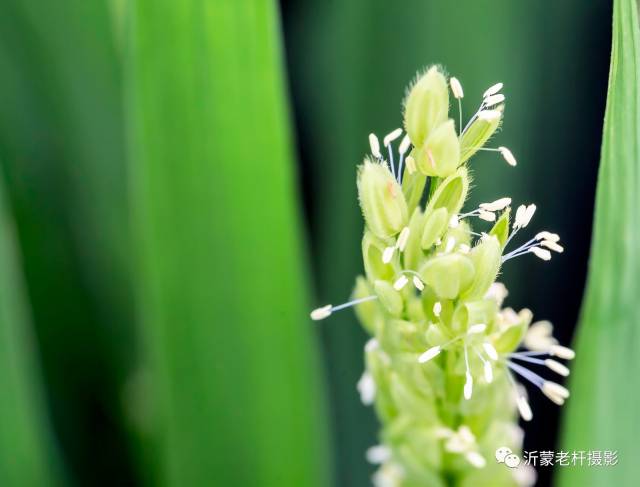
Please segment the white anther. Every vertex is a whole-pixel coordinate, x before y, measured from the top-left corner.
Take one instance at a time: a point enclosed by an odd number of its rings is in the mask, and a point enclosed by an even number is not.
[[[373,378],[369,372],[365,370],[357,384],[357,389],[360,395],[361,402],[366,406],[372,405],[375,399],[376,391],[376,386],[375,382]]]
[[[366,353],[370,353],[379,348],[379,343],[377,339],[373,338],[370,338],[366,343],[364,349]]]
[[[498,354],[497,350],[495,348],[492,344],[488,342],[484,342],[483,344],[483,348],[486,353],[489,357],[491,359],[495,361],[497,361],[499,357]]]
[[[394,289],[398,291],[400,291],[408,282],[408,278],[404,275],[401,276],[401,277],[397,279],[393,285]]]
[[[449,227],[452,228],[457,228],[459,225],[459,219],[457,214],[453,214],[455,215],[452,215],[449,221]]]
[[[558,234],[549,232],[547,231],[544,231],[540,232],[535,236],[536,240],[545,240],[555,242],[557,243],[560,239],[560,237]]]
[[[531,204],[529,205],[528,205],[522,219],[522,227],[526,227],[528,225],[536,211],[536,206],[535,204]]]
[[[485,99],[490,96],[497,94],[503,88],[503,84],[504,83],[500,82],[495,84],[490,87],[484,92],[483,97]]]
[[[547,351],[558,342],[552,337],[553,325],[548,321],[544,320],[542,321],[538,321],[530,325],[523,339],[523,343],[526,348],[533,351]]]
[[[529,421],[533,418],[533,414],[530,406],[527,400],[524,395],[518,395],[516,401],[517,401],[517,405],[520,415],[524,421]]]
[[[492,383],[493,381],[493,369],[490,362],[485,360],[484,365],[484,376],[487,383]]]
[[[485,121],[492,122],[500,118],[502,113],[498,110],[483,110],[478,113],[478,118]]]
[[[455,238],[453,236],[449,236],[447,239],[447,240],[444,252],[447,253],[449,253],[454,249],[456,242]]]
[[[432,359],[438,355],[439,355],[441,351],[441,347],[440,346],[436,346],[427,350],[419,356],[418,361],[420,363],[425,363]]]
[[[545,249],[544,249],[537,247],[532,247],[528,250],[539,258],[545,261],[549,261],[551,258],[551,252]]]
[[[450,81],[450,86],[455,99],[460,99],[464,97],[464,93],[461,84],[457,78],[453,77],[451,77],[449,81]]]
[[[489,108],[499,104],[500,103],[501,103],[505,100],[505,96],[502,94],[494,94],[496,95],[491,95],[485,98],[484,101],[485,106]]]
[[[380,146],[379,141],[376,135],[372,133],[370,134],[369,135],[369,142],[372,155],[378,159],[382,159],[382,156],[380,150]]]
[[[479,453],[475,451],[470,451],[465,454],[465,457],[470,464],[474,467],[480,469],[486,467],[486,461],[484,457]]]
[[[559,384],[549,381],[544,381],[541,388],[543,394],[556,404],[560,405],[564,404],[565,400],[569,397],[570,393],[567,389]]]
[[[382,255],[382,263],[387,264],[391,262],[395,249],[395,247],[391,246],[385,248]]]
[[[487,221],[492,222],[496,220],[496,216],[494,212],[484,210],[480,210],[479,215],[478,215],[480,219]]]
[[[439,317],[441,313],[442,309],[442,305],[439,301],[435,303],[433,307],[433,312],[436,317]]]
[[[469,327],[467,331],[467,334],[477,334],[485,332],[487,328],[487,325],[483,323],[478,323],[480,324],[475,324]]]
[[[416,276],[414,276],[412,280],[414,285],[418,291],[423,291],[425,286],[421,279]]]
[[[468,370],[466,373],[466,380],[464,386],[464,397],[467,401],[468,400],[472,397],[473,387],[473,378],[470,372]]]
[[[556,252],[561,253],[565,250],[562,246],[555,242],[550,240],[542,240],[541,245],[546,247],[551,250]]]
[[[401,128],[397,128],[385,136],[383,140],[383,143],[385,147],[390,146],[388,145],[402,135],[402,130]]]
[[[411,141],[408,135],[405,135],[400,143],[398,151],[401,155],[406,153],[409,148],[411,144]]]
[[[368,462],[375,465],[379,464],[383,464],[391,458],[391,451],[388,446],[382,445],[376,445],[369,448],[366,452],[366,458]]]
[[[481,203],[479,206],[481,209],[492,212],[498,211],[502,210],[511,204],[512,199],[508,197],[504,197],[489,203]]]
[[[559,345],[553,345],[550,349],[550,354],[557,357],[568,360],[574,359],[575,355],[575,351],[567,347]]]
[[[471,249],[469,245],[465,244],[460,244],[459,247],[459,251],[464,254],[468,254],[469,253]]]
[[[524,205],[520,205],[517,209],[514,222],[514,229],[517,229],[523,227],[522,223],[526,213],[527,209],[528,208]]]
[[[333,305],[329,304],[328,305],[318,308],[314,310],[310,313],[310,316],[312,320],[321,320],[326,318],[331,315],[332,311],[332,306]]]
[[[396,243],[396,248],[398,248],[401,253],[405,249],[409,236],[410,232],[410,228],[407,226],[402,229]]]
[[[552,359],[546,359],[545,364],[549,369],[565,377],[570,375],[570,369],[563,364]]]
[[[503,146],[502,146],[498,148],[498,149],[504,159],[509,165],[514,167],[517,165],[517,161],[512,152],[507,148]]]
[[[413,174],[416,170],[416,164],[414,158],[411,156],[407,156],[407,157],[405,161],[406,167],[409,175]]]

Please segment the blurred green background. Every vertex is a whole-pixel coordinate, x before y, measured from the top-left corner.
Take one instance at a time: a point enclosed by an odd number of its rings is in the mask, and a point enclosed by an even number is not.
[[[495,143],[510,147],[520,162],[515,170],[489,154],[473,161],[476,188],[472,203],[510,195],[518,203],[535,202],[540,208],[535,220],[562,234],[568,252],[548,265],[521,258],[503,271],[512,307],[530,306],[537,318],[553,320],[561,342],[570,341],[584,287],[610,50],[611,10],[610,1],[482,1],[282,0],[110,0],[3,0],[0,9],[0,486],[101,485],[368,486],[371,472],[363,452],[377,440],[374,413],[361,405],[354,387],[362,371],[365,336],[349,312],[320,325],[309,323],[307,311],[316,305],[346,299],[359,271],[362,221],[356,199],[355,168],[367,150],[367,133],[383,134],[400,125],[403,90],[419,69],[438,62],[464,83],[467,115],[486,87],[501,80],[508,99],[505,124]],[[559,409],[533,394],[534,420],[527,428],[525,449],[554,450]],[[538,485],[550,485],[549,472],[544,471]]]

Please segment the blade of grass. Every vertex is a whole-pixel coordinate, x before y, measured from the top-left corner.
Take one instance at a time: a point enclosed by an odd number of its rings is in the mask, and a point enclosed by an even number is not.
[[[0,392],[0,485],[33,487],[62,485],[56,451],[49,427],[41,389],[41,380],[30,325],[30,321],[13,233],[13,226],[7,211],[3,184],[0,185]]]
[[[614,0],[614,6],[611,66],[598,182],[590,267],[579,330],[576,341],[577,356],[571,383],[572,396],[564,420],[562,450],[617,450],[619,461],[615,467],[571,468],[557,469],[560,487],[587,486],[637,485],[637,459],[640,454],[638,438],[637,406],[640,399],[640,353],[640,306],[637,301],[640,294],[640,181],[640,40],[636,2],[632,0]]]
[[[140,303],[151,362],[152,391],[157,407],[160,447],[161,476],[167,485],[323,486],[330,485],[325,448],[325,428],[317,369],[317,354],[308,317],[307,285],[302,262],[299,227],[280,48],[278,14],[274,1],[138,0],[133,6],[128,68],[132,193],[140,260]]]

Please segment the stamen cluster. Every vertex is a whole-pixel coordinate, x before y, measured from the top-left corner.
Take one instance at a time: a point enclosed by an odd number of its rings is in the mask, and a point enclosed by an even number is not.
[[[502,122],[505,100],[500,82],[485,92],[479,107],[462,129],[462,84],[455,78],[447,79],[437,66],[417,78],[405,98],[404,130],[397,128],[382,138],[387,157],[383,156],[377,135],[369,135],[370,154],[359,169],[357,181],[359,198],[365,221],[362,247],[365,275],[357,279],[353,299],[345,304],[323,306],[310,313],[313,320],[325,319],[334,312],[353,306],[363,326],[373,336],[365,347],[366,369],[357,387],[364,404],[373,404],[383,425],[379,444],[366,453],[370,461],[381,465],[373,479],[376,486],[446,485],[474,485],[511,486],[532,478],[531,474],[486,461],[502,445],[518,451],[523,437],[516,421],[516,410],[526,422],[533,418],[524,388],[515,379],[528,381],[556,404],[563,404],[570,394],[561,384],[547,380],[530,368],[543,367],[560,376],[567,376],[570,370],[558,360],[572,360],[574,353],[551,337],[552,325],[545,320],[532,324],[532,312],[502,307],[508,293],[504,285],[495,281],[504,262],[529,253],[548,261],[552,252],[563,252],[558,235],[544,230],[513,250],[506,249],[518,233],[530,225],[537,207],[532,204],[519,206],[511,223],[511,198],[505,196],[468,211],[462,211],[470,183],[468,160],[480,150],[498,152],[511,167],[516,165],[515,157],[507,147],[490,148],[484,147]],[[449,117],[449,88],[459,107],[458,129]],[[392,145],[401,138],[396,155]]]

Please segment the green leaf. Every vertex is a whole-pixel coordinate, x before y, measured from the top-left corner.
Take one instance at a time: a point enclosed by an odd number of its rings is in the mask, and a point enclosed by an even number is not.
[[[49,428],[33,339],[29,314],[19,267],[13,232],[13,225],[6,210],[4,190],[0,183],[0,397],[0,471],[0,485],[34,487],[60,485],[61,481],[57,467],[57,455]]]
[[[636,2],[632,0],[614,0],[614,9],[611,65],[597,193],[590,267],[578,334],[575,343],[577,354],[570,386],[572,396],[568,402],[561,445],[563,450],[609,450],[618,452],[619,462],[615,467],[558,469],[560,487],[587,486],[637,485],[637,459],[640,455],[640,444],[635,420],[640,399],[640,353],[640,306],[637,301],[640,294],[640,187],[640,85],[640,40]]]
[[[144,336],[150,351],[151,392],[160,429],[159,459],[161,484],[172,486],[325,486],[331,484],[325,445],[327,428],[319,382],[318,357],[308,310],[307,282],[304,268],[291,144],[276,2],[263,0],[232,2],[224,0],[141,0],[132,4],[127,80],[131,133],[132,200],[140,268],[138,285]]]

